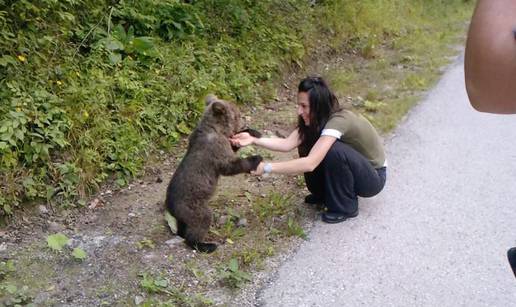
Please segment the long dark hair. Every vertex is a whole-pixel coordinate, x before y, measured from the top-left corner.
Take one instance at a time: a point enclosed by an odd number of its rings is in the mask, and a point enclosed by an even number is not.
[[[301,143],[299,150],[301,156],[306,156],[319,137],[321,132],[331,115],[341,109],[337,98],[322,78],[313,76],[302,79],[298,86],[298,92],[304,92],[308,94],[310,110],[310,122],[309,126],[306,126],[301,116],[298,117],[298,130]]]

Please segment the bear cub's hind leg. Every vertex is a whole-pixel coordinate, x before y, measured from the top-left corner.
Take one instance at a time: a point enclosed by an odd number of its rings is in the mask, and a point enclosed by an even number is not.
[[[182,236],[185,240],[185,243],[192,248],[204,253],[209,253],[214,252],[217,248],[217,244],[213,243],[206,242],[202,242],[206,235],[208,231],[211,224],[212,217],[211,210],[207,209],[203,212],[204,211],[199,212],[199,219],[195,225],[188,225],[184,224],[184,231]]]

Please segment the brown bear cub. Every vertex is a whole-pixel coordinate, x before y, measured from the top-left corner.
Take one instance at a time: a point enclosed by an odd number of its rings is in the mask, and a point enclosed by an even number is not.
[[[206,98],[206,109],[202,118],[190,136],[186,154],[180,163],[173,176],[167,189],[166,202],[166,208],[177,221],[177,234],[185,239],[186,244],[192,248],[202,252],[212,253],[218,246],[214,243],[207,243],[203,241],[209,229],[212,219],[212,213],[208,205],[209,200],[215,192],[219,176],[223,175],[227,176],[242,173],[248,173],[256,168],[262,160],[262,156],[253,156],[243,159],[236,155],[228,138],[240,131],[240,114],[236,106],[229,102],[219,99],[215,96],[211,95]]]

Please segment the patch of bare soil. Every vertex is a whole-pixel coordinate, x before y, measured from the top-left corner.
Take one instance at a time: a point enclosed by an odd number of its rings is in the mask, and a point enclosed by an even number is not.
[[[303,230],[292,228],[291,221],[296,221],[306,233],[317,216],[317,210],[303,203],[302,197],[307,193],[299,176],[281,176],[259,177],[244,175],[221,178],[216,195],[210,203],[214,210],[214,223],[211,238],[220,243],[219,249],[211,255],[200,254],[188,248],[181,239],[171,233],[164,219],[164,202],[166,187],[184,151],[184,142],[174,150],[173,155],[148,168],[144,176],[123,189],[104,188],[81,209],[58,210],[47,204],[37,204],[16,216],[5,229],[0,229],[0,262],[12,261],[16,269],[0,275],[0,282],[3,286],[12,285],[9,298],[0,298],[0,305],[14,305],[15,301],[47,306],[70,306],[185,305],[253,305],[256,291],[300,243]],[[270,135],[286,136],[295,125],[295,104],[293,98],[297,80],[293,78],[282,85],[277,99],[268,105],[242,109],[242,113],[248,116],[250,126],[261,130]],[[47,245],[47,236],[61,232],[71,240],[61,252],[51,251]],[[267,204],[271,196],[276,194],[279,201],[288,202],[282,212],[269,211],[275,207]],[[72,248],[82,248],[88,256],[82,262],[71,255]],[[266,154],[266,160],[286,159],[298,156],[295,152],[279,155]],[[239,266],[237,270],[231,270],[231,259],[237,259]],[[263,205],[253,207],[256,202]]]

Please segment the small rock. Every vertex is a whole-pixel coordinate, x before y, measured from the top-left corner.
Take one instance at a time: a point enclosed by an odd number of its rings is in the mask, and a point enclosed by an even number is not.
[[[139,304],[143,303],[144,299],[142,296],[136,295],[134,301],[135,305],[141,305]]]
[[[218,223],[219,225],[223,225],[227,223],[229,217],[227,215],[223,215],[219,218]]]
[[[96,198],[95,199],[91,201],[89,206],[87,207],[90,209],[94,209],[101,206],[102,205],[102,201],[101,203],[100,199]]]
[[[45,207],[47,206],[41,205],[38,207],[40,214],[46,214],[48,213],[48,209]]]
[[[246,227],[248,224],[248,222],[246,218],[243,218],[239,219],[239,220],[237,224],[237,227]]]
[[[130,217],[136,217],[136,214],[132,212],[127,215]]]
[[[0,244],[0,252],[3,252],[7,250],[7,244],[4,242]]]
[[[63,225],[61,225],[55,222],[49,222],[48,225],[49,230],[52,232],[58,232],[63,230],[64,229]]]
[[[183,239],[181,237],[177,236],[169,240],[165,241],[165,244],[169,246],[170,247],[171,247],[180,243],[182,243]]]
[[[153,260],[158,258],[158,256],[154,253],[149,253],[143,256],[144,259]]]

